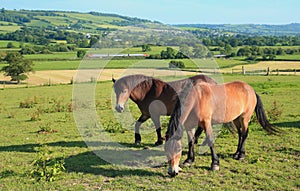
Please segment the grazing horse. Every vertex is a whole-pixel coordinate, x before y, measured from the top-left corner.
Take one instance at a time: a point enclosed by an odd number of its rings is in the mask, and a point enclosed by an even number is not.
[[[161,135],[161,131],[160,116],[166,115],[170,115],[173,110],[175,106],[176,100],[176,96],[185,86],[185,85],[191,81],[201,81],[213,84],[216,84],[216,81],[209,77],[204,75],[198,75],[185,79],[171,82],[167,83],[159,79],[143,75],[130,75],[121,78],[117,80],[113,79],[112,80],[114,83],[114,88],[116,95],[116,106],[115,108],[117,112],[123,112],[125,104],[129,98],[135,103],[137,104],[141,112],[141,115],[137,121],[135,125],[135,144],[139,145],[141,141],[140,128],[141,124],[150,118],[151,118],[156,128],[157,137],[157,141],[154,145],[160,145],[163,143],[163,139]],[[199,134],[201,133],[201,129]]]
[[[201,82],[188,83],[177,99],[177,101],[173,112],[171,116],[166,134],[166,140],[165,149],[168,160],[170,166],[168,171],[169,175],[173,176],[177,175],[180,170],[179,163],[182,150],[181,141],[184,128],[188,133],[196,126],[201,127],[206,133],[206,142],[210,148],[212,157],[211,170],[219,170],[219,160],[214,148],[212,125],[215,124],[228,123],[232,120],[237,129],[239,137],[237,149],[234,155],[235,159],[239,160],[245,158],[245,143],[248,133],[248,124],[254,111],[255,111],[258,121],[263,128],[265,130],[270,133],[275,133],[279,131],[276,128],[270,124],[266,117],[261,99],[256,93],[251,86],[243,82],[237,81],[218,85],[213,85]],[[189,154],[193,152],[194,146],[189,144]],[[189,140],[191,144],[194,143],[193,136],[188,136]]]

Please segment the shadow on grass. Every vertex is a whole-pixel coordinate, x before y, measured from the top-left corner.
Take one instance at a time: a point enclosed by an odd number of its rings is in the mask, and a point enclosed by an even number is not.
[[[6,151],[13,152],[13,151],[20,152],[36,152],[35,147],[40,147],[43,145],[39,144],[25,144],[21,145],[14,145],[4,146],[0,146],[0,152]],[[47,143],[43,144],[49,146],[66,147],[76,147],[85,148],[87,147],[85,143],[86,142],[80,141],[74,141],[70,142],[58,141],[60,142]]]
[[[100,175],[108,177],[112,177],[133,176],[165,176],[165,175],[159,172],[154,172],[149,168],[142,169],[140,168],[120,167],[116,165],[113,165],[97,156],[91,151],[90,151],[66,158],[65,161],[65,167],[68,172],[84,173],[89,174]]]
[[[291,121],[287,122],[283,122],[277,123],[272,124],[275,126],[289,128],[296,128],[294,127],[299,128],[300,128],[300,121],[295,121],[289,122]]]
[[[151,171],[151,168],[132,168],[129,166],[135,167],[137,163],[133,161],[128,160],[128,167],[123,167],[109,163],[114,161],[104,160],[98,156],[92,151],[88,151],[82,153],[64,158],[66,171],[68,172],[85,173],[104,176],[108,177],[127,176],[137,175],[135,176],[165,176],[164,174],[157,172]],[[103,154],[107,154],[108,157],[112,157],[115,161],[119,157],[120,161],[124,160],[124,157],[137,157],[141,161],[147,161],[148,159],[151,164],[151,154],[158,156],[164,155],[164,152],[156,151],[148,154],[147,150],[141,155],[133,156],[129,153],[136,153],[131,150],[127,150],[117,151],[113,149],[106,149],[99,151]],[[24,152],[33,153],[38,151],[34,148],[43,146],[40,144],[26,144],[22,145],[18,145],[0,146],[0,152]],[[43,145],[58,147],[72,147],[87,148],[86,142],[82,141],[74,141],[68,142],[61,141],[57,142],[47,143]],[[94,142],[87,142],[88,145],[103,145],[108,143]],[[10,176],[13,172],[4,172],[4,174],[0,174],[2,178],[3,177]],[[126,145],[126,143],[122,143],[122,145]],[[143,148],[140,149],[143,150]]]

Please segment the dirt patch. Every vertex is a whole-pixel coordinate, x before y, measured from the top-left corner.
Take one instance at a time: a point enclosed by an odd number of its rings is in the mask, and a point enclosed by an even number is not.
[[[10,77],[4,77],[2,74],[0,77],[0,81],[5,82],[1,84],[3,88],[15,87],[34,86],[53,84],[66,84],[70,83],[74,80],[81,81],[86,81],[96,79],[94,78],[96,75],[97,81],[102,81],[111,80],[112,77],[116,78],[120,78],[122,76],[134,74],[143,74],[154,77],[159,76],[168,76],[175,75],[179,76],[190,75],[195,75],[198,73],[192,72],[185,72],[169,70],[147,69],[104,69],[102,70],[85,70],[84,73],[85,76],[77,76],[82,74],[75,70],[59,70],[37,71],[30,74],[27,80],[18,85],[10,83]]]

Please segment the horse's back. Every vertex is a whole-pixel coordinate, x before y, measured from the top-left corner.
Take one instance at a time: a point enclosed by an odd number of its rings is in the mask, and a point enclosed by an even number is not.
[[[255,92],[251,86],[244,82],[238,81],[217,85],[213,85],[206,83],[200,83],[200,87],[201,95],[200,102],[201,100],[200,106],[201,108],[201,103],[207,107],[201,110],[207,110],[211,112],[212,119],[213,123],[220,123],[229,122],[233,120],[239,116],[244,115],[252,114],[256,104],[256,99]],[[210,109],[207,105],[204,101],[210,103]]]

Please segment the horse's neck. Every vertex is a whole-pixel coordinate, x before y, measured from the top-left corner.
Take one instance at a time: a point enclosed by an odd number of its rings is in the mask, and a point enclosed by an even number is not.
[[[135,88],[131,91],[130,95],[130,99],[136,103],[137,103],[143,100],[146,96],[150,89],[151,88],[144,89],[140,88],[142,87],[140,86]]]

